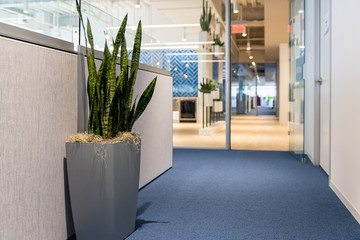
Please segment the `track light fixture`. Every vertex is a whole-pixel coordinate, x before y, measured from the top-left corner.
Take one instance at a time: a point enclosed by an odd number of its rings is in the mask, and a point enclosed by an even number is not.
[[[234,0],[233,5],[233,13],[237,13],[235,14],[239,13],[239,6],[237,0]]]
[[[140,8],[140,0],[135,0],[135,8]]]

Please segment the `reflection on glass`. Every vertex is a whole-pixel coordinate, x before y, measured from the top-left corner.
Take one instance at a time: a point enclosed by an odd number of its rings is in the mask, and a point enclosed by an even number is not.
[[[295,154],[295,156],[303,160],[304,155],[304,102],[305,100],[304,91],[303,66],[305,58],[304,27],[304,0],[291,0],[290,5],[290,27],[291,31],[290,34],[290,90],[289,95],[290,109],[289,120],[290,142],[290,151]]]
[[[193,147],[225,147],[225,84],[225,47],[223,43],[225,39],[225,25],[222,14],[222,6],[208,2],[209,7],[213,10],[213,22],[210,26],[210,32],[202,32],[199,19],[202,12],[202,1],[176,1],[176,7],[162,1],[140,1],[140,6],[135,7],[134,0],[108,1],[99,1],[81,0],[81,7],[84,19],[89,19],[91,24],[95,49],[102,52],[106,42],[112,52],[112,42],[115,37],[124,17],[128,14],[126,37],[130,59],[137,24],[141,19],[143,30],[140,63],[169,71],[173,79],[173,88],[174,146]],[[79,20],[74,0],[0,0],[0,22],[12,25],[74,43],[75,46],[79,44],[85,45],[83,29],[79,29]],[[210,93],[200,93],[201,84],[211,84],[217,85]],[[175,8],[179,15],[168,14],[167,8]],[[218,44],[214,44],[216,39]]]
[[[0,0],[0,22],[15,26],[39,33],[67,41],[72,42],[74,38],[78,38],[78,17],[76,12],[75,1],[71,0],[50,0],[46,1],[24,0]]]
[[[232,63],[232,84],[231,88],[232,100],[231,104],[232,108],[232,115],[276,115],[277,102],[276,101],[276,80],[277,76],[276,71],[276,63],[259,63],[255,64],[249,63]]]

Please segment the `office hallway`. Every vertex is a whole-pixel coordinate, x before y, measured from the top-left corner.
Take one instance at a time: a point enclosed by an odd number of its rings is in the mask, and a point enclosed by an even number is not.
[[[137,225],[137,229],[127,240],[139,239],[143,240],[207,239],[234,239],[251,240],[278,239],[293,240],[316,239],[337,240],[342,239],[351,240],[360,239],[360,226],[328,186],[328,178],[321,169],[310,164],[302,165],[287,152],[251,151],[198,150],[174,149],[174,167],[141,190],[139,194]]]
[[[243,150],[257,150],[280,151],[289,151],[289,137],[288,135],[289,125],[280,123],[276,116],[262,116],[242,115],[240,116],[232,116],[231,125],[231,141],[232,149]],[[215,148],[225,148],[225,123],[223,123],[223,129],[217,133],[210,136],[199,136],[198,130],[202,127],[201,123],[173,123],[173,143],[174,147]]]

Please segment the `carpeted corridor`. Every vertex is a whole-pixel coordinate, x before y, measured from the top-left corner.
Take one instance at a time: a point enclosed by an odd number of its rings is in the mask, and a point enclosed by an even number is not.
[[[201,150],[186,150],[174,149],[174,167],[141,190],[139,194],[137,230],[126,239],[156,240],[195,239],[241,239],[258,240],[283,239],[288,240],[333,239],[360,240],[360,226],[328,186],[328,179],[325,173],[318,167],[314,167],[310,163],[303,165],[286,152],[249,151]]]

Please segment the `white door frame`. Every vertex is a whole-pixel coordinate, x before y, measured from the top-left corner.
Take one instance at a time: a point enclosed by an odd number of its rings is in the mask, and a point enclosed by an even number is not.
[[[314,90],[315,95],[314,102],[314,136],[314,165],[320,165],[320,151],[321,143],[320,145],[321,137],[320,127],[321,123],[321,113],[320,108],[321,104],[320,100],[321,96],[321,84],[317,83],[316,82]],[[321,19],[321,0],[317,0],[315,3],[315,56],[315,72],[314,77],[317,82],[321,77],[321,37],[322,31],[321,26],[321,21],[324,19]],[[331,68],[332,58],[331,54],[332,38],[332,33],[331,29],[332,21],[331,17],[332,7],[332,0],[329,0],[329,20],[330,24],[329,29],[330,47],[330,58],[329,81],[329,90],[330,100],[329,104],[330,108],[328,117],[331,125]],[[329,179],[330,181],[331,165],[331,131],[329,134]]]

